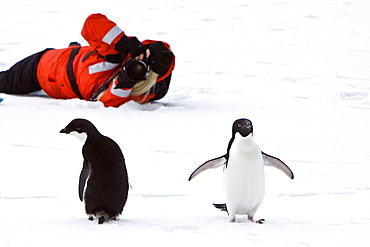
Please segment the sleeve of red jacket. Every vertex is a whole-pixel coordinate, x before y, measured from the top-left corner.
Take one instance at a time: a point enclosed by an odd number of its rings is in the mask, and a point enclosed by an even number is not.
[[[116,44],[125,34],[114,22],[108,19],[105,15],[99,14],[92,14],[87,18],[85,22],[81,33],[84,38],[89,44],[93,48],[98,51],[99,54],[104,56],[110,54],[116,54],[120,53],[114,48]]]
[[[118,107],[127,102],[131,100],[133,100],[139,103],[145,103],[155,96],[154,94],[144,95],[135,96],[135,97],[130,96],[130,94],[132,90],[132,88],[116,88],[118,82],[116,77],[112,82],[108,89],[107,89],[103,95],[99,100],[100,101],[107,107]]]
[[[109,87],[103,95],[99,100],[100,101],[107,107],[111,106],[116,107],[118,107],[123,104],[131,100],[130,95],[132,88],[116,88],[118,82],[116,78],[115,77]]]

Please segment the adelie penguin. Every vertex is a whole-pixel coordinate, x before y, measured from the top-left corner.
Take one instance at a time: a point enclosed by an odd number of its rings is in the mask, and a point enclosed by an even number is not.
[[[59,132],[68,134],[74,131],[80,133],[86,133],[87,137],[82,149],[83,161],[83,165],[79,180],[79,197],[81,201],[84,199],[86,212],[89,216],[89,220],[98,219],[98,223],[101,224],[110,220],[115,220],[122,212],[127,200],[129,185],[127,172],[124,157],[118,144],[108,137],[102,135],[90,121],[83,119],[75,119]],[[87,180],[85,194],[84,191],[86,180]]]
[[[247,119],[238,119],[233,123],[232,132],[232,137],[229,142],[226,155],[207,161],[197,168],[189,177],[189,181],[203,171],[212,168],[216,168],[224,165],[224,188],[226,204],[214,204],[215,207],[228,212],[230,222],[236,222],[236,215],[248,215],[249,221],[254,221],[254,217],[255,213],[261,204],[265,193],[265,183],[264,166],[272,166],[281,170],[292,179],[295,177],[289,167],[282,161],[261,151],[258,145],[253,139],[253,126],[251,121]],[[263,219],[254,222],[263,223]]]

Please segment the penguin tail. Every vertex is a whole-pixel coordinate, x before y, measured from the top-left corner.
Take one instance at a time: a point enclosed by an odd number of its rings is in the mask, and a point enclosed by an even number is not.
[[[98,220],[98,224],[102,224],[107,221],[107,217],[104,215],[103,215],[99,217]]]
[[[103,223],[108,221],[109,220],[109,216],[108,215],[105,211],[106,210],[103,210],[99,211],[95,213],[96,217],[98,220],[98,224],[103,224]]]
[[[97,220],[98,220],[98,224],[102,224],[111,220],[118,220],[118,216],[120,215],[113,210],[105,208],[106,209],[99,209],[94,211],[94,215]],[[93,220],[94,219],[91,215],[91,219],[90,217],[89,220]]]
[[[215,208],[220,209],[222,211],[226,211],[227,212],[228,211],[227,208],[226,204],[213,204]]]

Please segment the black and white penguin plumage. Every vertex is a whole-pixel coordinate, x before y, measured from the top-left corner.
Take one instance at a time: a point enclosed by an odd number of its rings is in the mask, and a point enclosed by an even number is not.
[[[118,144],[108,137],[102,135],[91,122],[85,119],[74,119],[63,129],[59,132],[68,134],[74,131],[80,133],[86,133],[87,137],[82,149],[83,159],[83,167],[80,175],[79,184],[79,197],[82,202],[84,197],[86,213],[89,215],[89,220],[93,220],[95,216],[100,224],[110,220],[115,220],[122,212],[127,200],[129,185],[128,177],[124,157]],[[85,183],[88,178],[85,193],[84,192]]]
[[[224,170],[224,187],[226,204],[214,204],[215,207],[228,212],[230,222],[235,222],[237,215],[248,215],[249,220],[254,221],[254,215],[262,202],[265,192],[265,184],[264,165],[269,166],[273,166],[281,170],[285,173],[292,179],[295,177],[289,167],[283,162],[277,158],[266,154],[261,151],[258,145],[253,139],[253,126],[251,121],[247,119],[238,119],[233,123],[232,132],[232,137],[229,142],[226,155],[207,161],[197,168],[189,177],[189,181],[201,172],[211,168],[216,168],[225,165]],[[258,220],[257,223],[261,223],[265,220]]]

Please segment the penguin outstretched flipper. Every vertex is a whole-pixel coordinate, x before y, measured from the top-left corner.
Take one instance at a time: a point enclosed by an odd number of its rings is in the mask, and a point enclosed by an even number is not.
[[[267,154],[262,151],[261,150],[263,160],[265,166],[271,166],[276,168],[282,171],[289,177],[294,180],[294,175],[290,168],[281,160],[280,159],[273,156]],[[188,180],[189,181],[192,179],[200,173],[204,171],[213,168],[217,168],[227,164],[227,160],[228,154],[212,159],[208,161],[207,161],[198,167],[190,176]]]
[[[294,179],[294,175],[290,168],[282,161],[280,159],[262,152],[262,156],[264,163],[265,166],[271,166],[276,168],[282,171],[289,177],[292,179]]]
[[[188,180],[189,181],[195,177],[195,176],[204,171],[208,169],[215,168],[217,168],[223,165],[227,162],[227,159],[225,157],[225,155],[224,155],[217,158],[212,159],[207,161],[201,165],[195,170],[194,171],[190,176]]]

